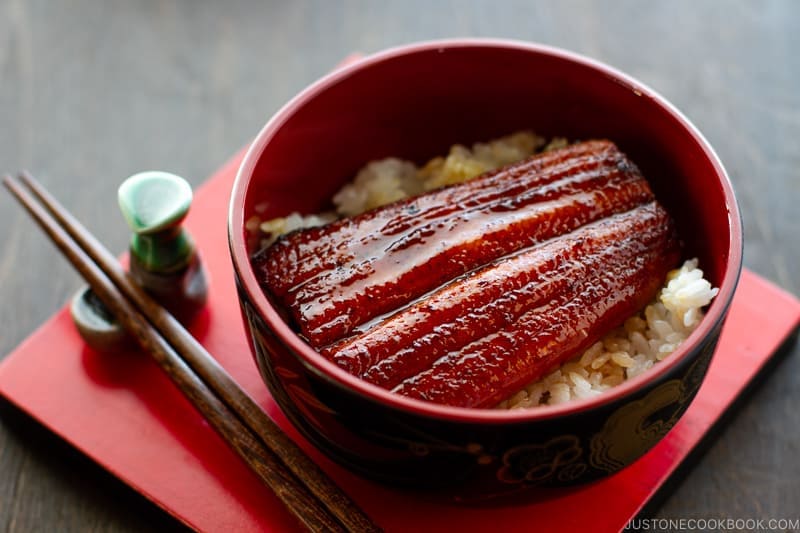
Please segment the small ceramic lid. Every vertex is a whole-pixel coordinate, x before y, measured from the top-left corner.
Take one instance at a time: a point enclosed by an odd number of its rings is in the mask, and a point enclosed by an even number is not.
[[[157,233],[180,224],[188,212],[192,201],[192,191],[190,185],[181,177],[170,173],[159,171],[149,171],[132,175],[122,183],[118,190],[118,200],[120,208],[125,219],[134,233],[141,235]]]
[[[130,346],[130,339],[124,329],[89,286],[83,286],[72,298],[70,308],[72,318],[79,332],[84,340],[95,349],[104,352],[113,352],[122,350]]]

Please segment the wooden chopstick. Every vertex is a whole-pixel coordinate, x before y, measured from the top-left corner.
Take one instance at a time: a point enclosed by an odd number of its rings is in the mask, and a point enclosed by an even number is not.
[[[308,528],[315,531],[376,531],[380,530],[258,407],[188,332],[166,311],[130,280],[112,255],[29,175],[20,177],[54,216],[46,212],[30,195],[8,176],[2,181],[31,214],[124,326],[154,358],[224,439],[273,490],[295,516]]]

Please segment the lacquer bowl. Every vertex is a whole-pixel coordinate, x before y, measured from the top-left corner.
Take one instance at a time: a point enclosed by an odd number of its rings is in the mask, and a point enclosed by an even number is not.
[[[407,45],[376,54],[322,78],[285,105],[261,131],[245,157],[233,189],[229,218],[230,247],[244,319],[258,368],[275,401],[305,437],[334,461],[364,476],[396,485],[441,487],[454,497],[484,498],[534,487],[557,487],[590,481],[616,472],[643,455],[665,435],[686,410],[704,379],[738,279],[742,257],[741,221],[730,183],[717,156],[698,130],[679,111],[650,88],[611,67],[563,50],[525,43],[493,40],[451,40]],[[315,213],[330,207],[330,197],[368,161],[393,155],[420,163],[447,151],[452,144],[492,139],[525,128],[544,136],[562,136],[572,139],[607,138],[615,141],[643,171],[656,195],[676,219],[687,257],[698,257],[708,279],[720,290],[700,325],[676,351],[648,371],[595,398],[533,409],[505,411],[448,407],[401,397],[359,380],[317,354],[282,319],[261,290],[249,260],[255,250],[244,224],[254,213],[265,219],[294,212]]]

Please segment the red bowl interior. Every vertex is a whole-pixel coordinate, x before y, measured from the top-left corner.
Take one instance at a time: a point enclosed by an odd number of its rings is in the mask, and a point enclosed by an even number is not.
[[[232,258],[242,284],[269,327],[302,357],[313,370],[372,399],[424,415],[491,423],[513,420],[535,420],[601,404],[628,393],[679,363],[723,317],[736,285],[741,264],[741,223],[734,196],[723,166],[698,130],[670,104],[644,85],[607,66],[561,50],[518,42],[477,40],[455,40],[411,45],[376,54],[318,81],[286,105],[261,131],[245,158],[235,184],[230,207],[229,228]],[[522,129],[530,129],[543,136],[563,136],[570,139],[609,138],[631,157],[651,183],[656,195],[676,219],[687,257],[698,257],[708,279],[721,290],[700,326],[679,349],[649,371],[596,398],[529,410],[499,411],[453,408],[400,397],[361,381],[319,356],[284,324],[261,291],[250,264],[244,222],[257,212],[264,219],[295,212],[314,213],[329,207],[331,196],[369,160],[395,155],[419,163],[447,152],[452,144],[487,140]]]

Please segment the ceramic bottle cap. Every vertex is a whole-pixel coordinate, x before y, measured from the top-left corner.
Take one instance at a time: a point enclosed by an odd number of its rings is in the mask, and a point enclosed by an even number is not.
[[[183,178],[171,173],[159,171],[149,171],[132,175],[122,183],[118,190],[118,200],[123,216],[133,231],[138,234],[152,234],[177,225],[184,219],[191,205],[192,197],[192,191],[190,186]]]

